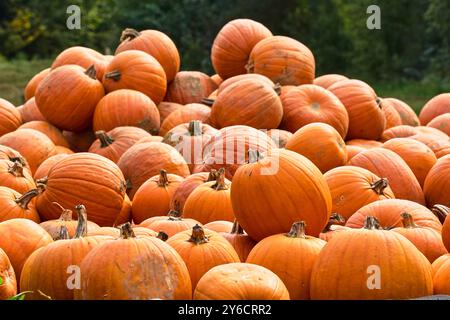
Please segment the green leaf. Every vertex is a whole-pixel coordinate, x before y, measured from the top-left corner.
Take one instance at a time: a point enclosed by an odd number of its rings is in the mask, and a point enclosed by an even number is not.
[[[3,285],[4,281],[2,277],[0,275],[0,285]]]
[[[24,300],[26,295],[26,294],[31,293],[33,292],[31,291],[23,291],[25,292],[17,293],[19,294],[13,296],[7,299],[10,300]]]

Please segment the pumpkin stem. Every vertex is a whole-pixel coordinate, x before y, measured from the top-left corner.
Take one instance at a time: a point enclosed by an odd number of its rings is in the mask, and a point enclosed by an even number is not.
[[[27,164],[25,159],[22,157],[9,157],[9,160],[12,162],[18,162],[24,167],[26,167]]]
[[[130,222],[126,222],[126,223],[119,226],[118,227],[120,230],[120,237],[123,239],[135,238],[136,237],[133,230]]]
[[[78,222],[76,231],[74,239],[75,238],[79,238],[87,236],[87,213],[86,209],[84,205],[78,205],[74,208],[77,210],[78,220]]]
[[[32,199],[41,193],[41,190],[39,189],[31,189],[18,198],[14,200],[20,207],[24,209],[28,209],[28,205]]]
[[[176,220],[181,220],[181,206],[179,201],[177,200],[175,200],[173,204],[173,208],[167,213],[169,220],[175,221]]]
[[[201,103],[208,106],[212,106],[214,104],[215,100],[216,99],[204,98],[201,101]]]
[[[259,150],[250,150],[252,149],[248,150],[248,162],[250,163],[254,163],[259,161],[260,160],[264,158]]]
[[[335,213],[331,214],[326,226],[322,232],[323,233],[329,232],[332,225],[337,225],[335,224],[341,225],[345,223],[345,218],[339,214]]]
[[[103,148],[107,147],[113,143],[114,141],[115,140],[104,131],[102,130],[100,130],[95,132],[96,137],[100,140],[101,146],[101,148]]]
[[[378,97],[376,99],[377,106],[381,109],[382,109],[382,99]]]
[[[246,71],[247,69],[247,73],[254,73],[254,64],[253,60],[249,60],[247,64],[245,66]]]
[[[112,80],[116,81],[120,80],[121,76],[121,74],[119,70],[116,70],[109,72],[105,74],[105,78],[108,79],[114,79]]]
[[[93,63],[87,70],[86,68],[85,74],[89,76],[90,78],[95,79],[96,79],[96,72],[97,74],[95,67]]]
[[[377,193],[379,195],[384,195],[384,191],[388,186],[389,185],[388,180],[387,178],[382,178],[378,180],[371,184],[371,189]]]
[[[165,187],[169,185],[169,179],[168,181],[167,171],[161,168],[159,176],[158,185],[160,187]]]
[[[218,176],[218,171],[215,169],[211,169],[211,171],[210,171],[207,179],[206,182],[214,181],[217,180]]]
[[[281,89],[282,87],[280,83],[276,83],[273,88],[279,97],[281,94]]]
[[[231,230],[231,234],[235,234],[242,235],[244,234],[244,230],[243,229],[238,222],[236,218],[233,223],[232,229]]]
[[[433,206],[431,210],[433,213],[439,220],[442,224],[444,223],[446,218],[450,211],[450,208],[444,205],[437,204]]]
[[[414,220],[411,214],[407,213],[408,212],[405,212],[401,213],[401,214],[403,226],[405,228],[416,228],[417,226],[414,222]]]
[[[380,230],[381,228],[380,224],[377,218],[376,218],[372,216],[367,216],[364,223],[364,229],[371,230]]]
[[[306,223],[303,221],[293,222],[290,232],[285,235],[292,238],[306,238]]]
[[[120,43],[121,43],[127,40],[132,40],[137,37],[140,36],[140,32],[132,28],[127,28],[123,30],[120,39]]]
[[[70,236],[67,227],[65,225],[61,225],[60,228],[58,235],[56,239],[57,240],[66,240],[70,239]]]
[[[126,179],[125,184],[125,189],[128,190],[132,189],[133,187],[132,183],[130,179]]]
[[[189,124],[188,131],[190,136],[201,136],[202,132],[201,127],[202,124],[201,121],[197,120],[193,120],[189,122]]]
[[[187,241],[192,242],[197,245],[206,243],[209,241],[204,232],[203,228],[197,224],[192,228],[192,233],[190,239]]]
[[[52,202],[52,204],[58,207],[62,212],[59,219],[61,221],[72,221],[72,210],[64,208],[60,204],[56,202]]]
[[[228,187],[225,182],[225,170],[223,167],[218,170],[217,175],[216,181],[211,187],[216,190],[227,190],[228,188]]]
[[[163,241],[166,241],[169,237],[165,232],[161,231],[160,230],[157,236],[157,238]]]
[[[12,165],[8,168],[8,173],[10,173],[14,175],[16,177],[24,177],[23,172],[23,165],[19,162],[14,161]]]

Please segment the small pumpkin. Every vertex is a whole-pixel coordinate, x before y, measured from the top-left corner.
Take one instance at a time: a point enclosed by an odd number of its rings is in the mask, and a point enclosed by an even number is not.
[[[426,125],[432,120],[438,116],[446,113],[450,112],[450,93],[444,93],[436,96],[427,102],[421,110],[419,116],[420,121],[421,125]]]
[[[45,121],[30,121],[20,126],[19,129],[27,128],[29,129],[33,129],[39,131],[43,133],[52,140],[52,141],[55,145],[56,146],[60,146],[64,147],[69,148],[70,146],[66,139],[60,130],[51,124]]]
[[[35,206],[35,197],[39,195],[40,191],[39,189],[32,189],[22,194],[14,190],[4,186],[0,186],[0,205],[1,209],[0,222],[12,219],[18,218],[29,219],[37,223],[40,223],[40,218]]]
[[[40,82],[49,74],[51,70],[50,68],[46,68],[34,75],[28,82],[25,87],[24,92],[24,97],[26,102],[33,98],[35,94],[37,88]],[[24,122],[26,122],[25,119]]]
[[[23,166],[20,161],[0,160],[0,186],[7,187],[12,189],[20,193],[24,193],[36,187],[36,186],[30,171],[28,168]]]
[[[168,85],[165,101],[177,103],[183,105],[193,103],[201,103],[202,99],[208,97],[218,87],[212,79],[207,74],[197,71],[181,71],[176,74],[174,80]]]
[[[0,280],[1,278],[0,287],[0,300],[6,300],[12,297],[17,294],[17,283],[13,267],[8,257],[4,251],[0,247]]]
[[[424,188],[423,188],[426,200],[428,206],[431,207],[436,204],[440,204],[449,207],[450,205],[450,197],[448,193],[447,188],[448,179],[450,172],[450,155],[447,155],[437,160],[436,164],[432,167],[425,179]]]
[[[4,99],[0,98],[0,137],[6,134],[16,130],[22,124],[21,113],[17,110],[15,106],[8,101]]]
[[[336,82],[349,79],[346,76],[338,74],[325,74],[314,79],[313,84],[320,86],[325,89],[327,89]]]
[[[256,244],[256,242],[248,236],[236,220],[233,223],[232,228],[230,232],[222,232],[220,233],[226,240],[230,242],[238,254],[241,262],[245,262],[249,254],[252,249]]]
[[[403,126],[404,125],[415,126],[419,126],[420,122],[418,117],[414,110],[407,104],[405,102],[395,98],[385,98],[382,100],[386,103],[387,103],[393,107],[398,113],[400,117]]]
[[[37,106],[35,101],[35,97],[34,96],[28,100],[21,106],[16,109],[20,112],[23,124],[32,121],[46,121],[44,116],[42,114]]]
[[[189,122],[193,120],[197,120],[202,122],[208,124],[211,112],[210,108],[203,104],[196,103],[192,103],[184,106],[170,113],[165,119],[161,125],[160,130],[160,135],[164,136],[172,129],[178,125]]]

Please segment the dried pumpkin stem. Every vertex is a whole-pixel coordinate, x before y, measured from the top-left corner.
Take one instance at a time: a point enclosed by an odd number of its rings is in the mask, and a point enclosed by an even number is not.
[[[24,177],[23,172],[23,165],[19,162],[14,161],[12,165],[8,168],[8,173],[10,173],[14,175],[16,177]]]
[[[156,237],[161,240],[164,241],[166,241],[169,237],[165,232],[161,231],[159,231],[157,236]]]
[[[141,33],[138,31],[132,28],[127,28],[123,30],[120,39],[120,43],[121,43],[127,40],[134,40],[132,39],[139,37]]]
[[[245,66],[246,71],[247,69],[247,73],[254,73],[254,62],[251,60],[250,59],[246,65]]]
[[[22,157],[9,157],[9,160],[12,162],[18,162],[24,167],[26,167],[27,164],[25,159]]]
[[[115,140],[104,131],[102,130],[100,130],[95,132],[96,137],[100,140],[101,146],[101,148],[103,148],[107,147],[113,143],[114,141]]]
[[[87,69],[86,68],[85,74],[89,76],[90,78],[95,79],[96,79],[97,72],[96,71],[94,64],[92,65]]]
[[[52,202],[52,204],[58,207],[62,212],[60,216],[59,220],[64,221],[72,221],[72,210],[64,208],[60,204],[56,202]]]
[[[181,220],[181,215],[182,217],[181,210],[181,206],[178,200],[174,201],[173,208],[169,211],[167,215],[168,215],[169,220],[173,220],[173,221],[177,220]]]
[[[86,209],[84,205],[77,205],[75,208],[77,212],[78,218],[78,222],[76,231],[75,236],[75,238],[79,238],[87,236],[87,213]]]
[[[248,161],[249,163],[253,163],[257,162],[262,159],[263,159],[263,157],[259,150],[250,150],[252,149],[248,150]]]
[[[236,218],[233,223],[232,229],[231,230],[231,234],[237,234],[241,235],[244,234],[244,230],[243,229],[238,222]]]
[[[377,106],[381,109],[382,109],[382,99],[378,97],[376,99]]]
[[[121,72],[119,70],[116,70],[109,72],[105,74],[105,78],[108,79],[114,79],[112,80],[116,81],[120,80],[121,76]]]
[[[158,186],[161,187],[165,187],[169,185],[169,179],[168,181],[167,171],[161,168],[158,182]]]
[[[187,241],[192,242],[197,245],[201,244],[206,243],[209,241],[204,232],[203,228],[197,224],[192,228],[192,233],[190,239]]]
[[[223,167],[218,170],[218,175],[216,181],[211,187],[216,190],[227,190],[228,188],[228,187],[225,182],[225,170]]]
[[[24,209],[28,209],[28,205],[33,198],[34,198],[42,192],[38,189],[31,189],[20,197],[16,199],[15,200],[15,201],[20,207]]]
[[[342,225],[344,222],[345,224],[345,218],[339,214],[335,213],[334,213],[332,214],[331,214],[326,226],[322,232],[324,233],[329,232],[332,225],[337,225],[335,224]]]
[[[65,225],[61,225],[59,230],[58,235],[56,239],[59,240],[65,240],[70,239],[70,236],[67,227]]]
[[[389,183],[387,178],[382,178],[378,180],[371,184],[371,189],[375,191],[378,195],[382,195],[384,194],[384,190],[388,187]]]
[[[414,222],[414,220],[411,214],[407,213],[408,212],[405,212],[401,213],[401,214],[403,226],[405,228],[416,228],[417,226]]]
[[[128,223],[123,224],[118,227],[120,230],[120,237],[123,239],[135,238],[136,237],[133,230],[130,222],[126,222]]]
[[[277,94],[279,97],[281,94],[281,88],[282,88],[281,84],[277,83],[276,83],[273,88],[274,90]]]
[[[450,211],[450,208],[444,205],[437,204],[433,206],[431,210],[433,213],[439,220],[442,224],[444,223],[446,218]]]
[[[381,229],[381,227],[379,221],[375,217],[371,216],[367,216],[364,223],[364,229],[371,230],[377,230]]]
[[[215,100],[216,99],[204,98],[201,101],[201,103],[208,106],[212,106],[214,104]]]
[[[293,222],[291,229],[287,235],[288,237],[297,238],[306,238],[306,223],[303,221]]]
[[[207,179],[206,182],[214,181],[217,180],[218,175],[218,171],[215,169],[211,169],[210,171]]]
[[[193,120],[189,122],[188,131],[189,135],[192,136],[200,136],[202,135],[202,131],[201,126],[202,125],[201,121],[197,120]]]

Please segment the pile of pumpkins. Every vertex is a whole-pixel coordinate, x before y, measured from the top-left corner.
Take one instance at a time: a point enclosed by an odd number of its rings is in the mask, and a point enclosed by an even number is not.
[[[50,67],[33,76],[24,90],[25,103],[17,108],[6,100],[0,99],[0,299],[6,299],[26,291],[26,299],[404,299],[450,293],[450,191],[450,92],[433,97],[417,115],[406,103],[394,98],[380,98],[366,82],[335,74],[316,77],[314,53],[299,41],[283,36],[274,36],[264,25],[246,18],[227,22],[212,43],[211,60],[216,74],[211,76],[198,71],[180,71],[180,57],[176,46],[168,36],[156,30],[124,30],[114,56],[107,56],[85,47],[70,47],[59,54]]]

